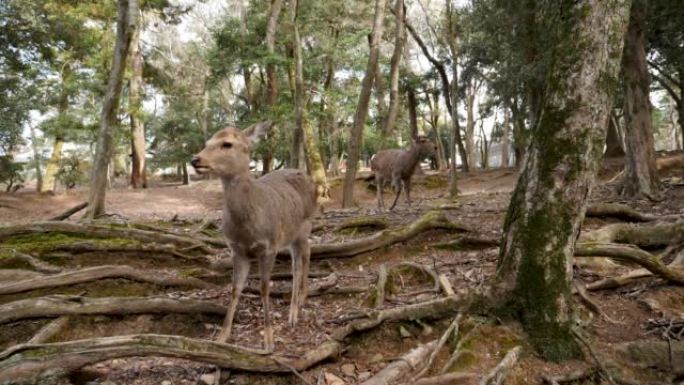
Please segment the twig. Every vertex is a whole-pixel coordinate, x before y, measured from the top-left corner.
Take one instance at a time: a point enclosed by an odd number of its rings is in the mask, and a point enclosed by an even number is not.
[[[439,340],[437,344],[428,358],[425,364],[421,370],[412,377],[411,383],[416,381],[425,375],[432,365],[434,360],[439,352],[446,343],[448,339],[452,334],[457,336],[458,332],[459,323],[462,317],[463,316],[459,313],[448,327]]]
[[[505,356],[497,366],[486,376],[480,381],[480,385],[501,385],[504,381],[510,371],[516,364],[519,358],[519,355],[522,349],[522,346],[516,346],[507,352]]]
[[[69,322],[69,316],[63,316],[51,321],[37,332],[26,344],[40,344],[46,342],[51,338],[61,331]]]
[[[70,208],[62,213],[53,217],[48,220],[52,221],[61,221],[67,219],[73,215],[74,214],[84,209],[88,206],[88,202],[87,201],[79,204],[75,206]]]

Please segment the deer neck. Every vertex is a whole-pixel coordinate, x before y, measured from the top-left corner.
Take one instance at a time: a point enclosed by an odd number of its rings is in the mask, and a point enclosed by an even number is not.
[[[240,211],[249,205],[250,197],[252,197],[255,186],[255,180],[248,172],[226,177],[222,177],[221,180],[223,185],[224,195],[224,206],[227,211],[232,214],[236,211]]]

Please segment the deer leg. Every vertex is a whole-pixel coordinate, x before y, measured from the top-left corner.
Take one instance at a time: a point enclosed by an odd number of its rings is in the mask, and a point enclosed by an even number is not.
[[[216,340],[219,342],[225,342],[230,338],[234,315],[238,304],[239,298],[244,288],[250,268],[249,259],[239,253],[234,253],[233,264],[233,277],[231,299],[221,332],[220,333]]]
[[[409,179],[403,181],[403,184],[405,191],[407,203],[410,208],[411,205],[410,192],[411,184],[411,180]]]
[[[398,201],[398,199],[402,190],[402,183],[401,179],[398,179],[395,184],[396,194],[394,201],[389,210],[393,210],[393,209],[396,205]]]
[[[277,252],[266,251],[259,256],[260,293],[264,315],[264,350],[269,353],[274,351],[274,341],[273,332],[270,315],[270,278],[275,261]]]
[[[378,209],[380,210],[384,209],[383,191],[384,187],[384,180],[377,174],[376,173],[375,182],[376,180],[377,196],[377,201]]]
[[[298,321],[298,315],[301,308],[305,303],[308,291],[308,274],[310,262],[310,247],[307,234],[311,231],[304,231],[300,237],[292,245],[291,250],[293,270],[292,293],[289,316],[289,326],[294,329]]]

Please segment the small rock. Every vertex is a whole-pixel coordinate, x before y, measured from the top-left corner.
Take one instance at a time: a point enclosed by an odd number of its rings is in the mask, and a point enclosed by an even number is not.
[[[341,366],[341,371],[345,376],[352,377],[355,375],[355,365],[352,363],[348,364],[345,364]]]
[[[206,374],[204,374],[200,376],[200,381],[205,384],[208,385],[213,385],[215,380],[215,375],[210,373]]]
[[[325,384],[328,385],[345,385],[345,382],[340,378],[330,373],[325,373],[324,376]]]
[[[118,385],[114,382],[109,380],[106,380],[99,385]]]
[[[372,356],[369,362],[371,363],[375,363],[382,362],[384,359],[383,355],[380,353],[376,353],[376,354]]]
[[[161,382],[161,385],[172,385],[172,382],[168,380],[165,380]]]
[[[357,378],[359,382],[365,381],[369,379],[372,375],[372,373],[368,371],[364,372],[362,372],[358,374]]]
[[[408,338],[412,337],[412,335],[403,325],[399,327],[399,331],[402,338]]]

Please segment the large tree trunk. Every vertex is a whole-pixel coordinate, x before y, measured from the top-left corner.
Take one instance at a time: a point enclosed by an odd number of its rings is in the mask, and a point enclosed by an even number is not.
[[[401,59],[406,41],[406,30],[404,21],[405,15],[405,9],[404,0],[396,0],[394,10],[396,22],[396,31],[394,48],[390,63],[390,98],[387,116],[383,123],[382,134],[384,138],[389,137],[395,126],[399,110],[400,101],[399,86],[399,72]]]
[[[506,168],[510,166],[509,162],[510,158],[510,109],[508,106],[504,106],[504,118],[502,135],[501,146],[501,160],[500,167]]]
[[[539,120],[534,129],[529,153],[513,194],[504,225],[504,232],[492,297],[500,310],[519,319],[535,347],[546,359],[559,360],[577,357],[582,353],[572,334],[575,318],[571,289],[573,252],[603,150],[606,125],[619,68],[625,29],[629,11],[629,0],[584,0],[558,10],[558,33],[554,36],[553,65],[548,71],[546,96]]]
[[[380,43],[383,27],[383,22],[385,7],[385,0],[376,0],[375,5],[375,13],[372,32],[370,42],[370,50],[366,73],[363,79],[349,142],[347,154],[347,166],[343,188],[343,196],[342,207],[350,207],[353,203],[353,188],[357,170],[363,138],[363,130],[368,113],[369,102],[375,75],[376,64],[378,60]]]
[[[513,148],[515,156],[515,167],[519,169],[521,168],[526,151],[527,143],[527,136],[525,130],[525,125],[524,116],[518,105],[518,101],[515,99],[511,107],[511,115],[513,122]]]
[[[117,115],[125,65],[131,40],[132,32],[136,25],[139,11],[138,0],[118,0],[117,35],[111,69],[100,118],[100,125],[95,157],[91,174],[90,187],[88,206],[85,217],[92,219],[105,214],[105,198],[107,183],[108,166],[111,159],[113,148],[113,136],[114,130],[117,125]]]
[[[64,142],[63,137],[55,137],[51,156],[47,163],[45,170],[45,175],[42,182],[40,192],[48,192],[55,191],[57,182],[56,175],[58,171],[60,166],[62,149]]]
[[[325,170],[320,154],[319,148],[316,142],[313,128],[310,121],[307,119],[304,108],[304,92],[303,65],[301,42],[297,21],[297,16],[298,0],[290,0],[290,12],[294,41],[295,75],[295,111],[297,130],[302,131],[305,147],[307,168],[315,183],[318,197],[323,200],[329,199],[329,187],[327,182]]]
[[[143,69],[144,63],[141,49],[141,44],[140,35],[142,27],[142,18],[138,14],[138,23],[132,32],[130,52],[130,61],[132,73],[129,83],[129,112],[131,128],[131,170],[130,183],[131,187],[135,189],[147,187],[146,162],[145,154],[146,150],[145,139],[145,131],[144,122],[142,118],[141,92],[144,85],[143,80]]]
[[[409,84],[406,89],[407,97],[407,106],[409,117],[410,136],[414,139],[418,136],[417,111],[417,101],[415,93],[415,89]]]
[[[272,57],[275,55],[275,35],[279,17],[283,4],[283,0],[271,0],[271,5],[269,11],[265,39],[268,54]],[[266,65],[266,87],[267,91],[266,104],[271,110],[277,104],[278,92],[278,85],[276,69],[274,64],[270,61]],[[266,145],[266,153],[263,160],[264,165],[263,174],[270,172],[273,156],[273,150],[271,140]]]
[[[443,144],[441,139],[441,135],[439,127],[439,116],[440,112],[439,107],[439,92],[435,91],[432,96],[433,98],[432,103],[429,96],[427,97],[427,101],[430,108],[430,122],[433,128],[436,148],[437,147],[435,155],[437,165],[437,169],[441,170],[445,170],[447,167],[447,162],[446,158]]]
[[[650,82],[646,62],[645,46],[646,42],[645,31],[645,6],[641,0],[634,0],[629,25],[625,41],[624,53],[622,59],[622,70],[624,90],[625,142],[626,146],[625,167],[624,174],[620,187],[621,196],[632,198],[640,197],[655,198],[661,190],[656,168],[653,133],[649,95]]]

